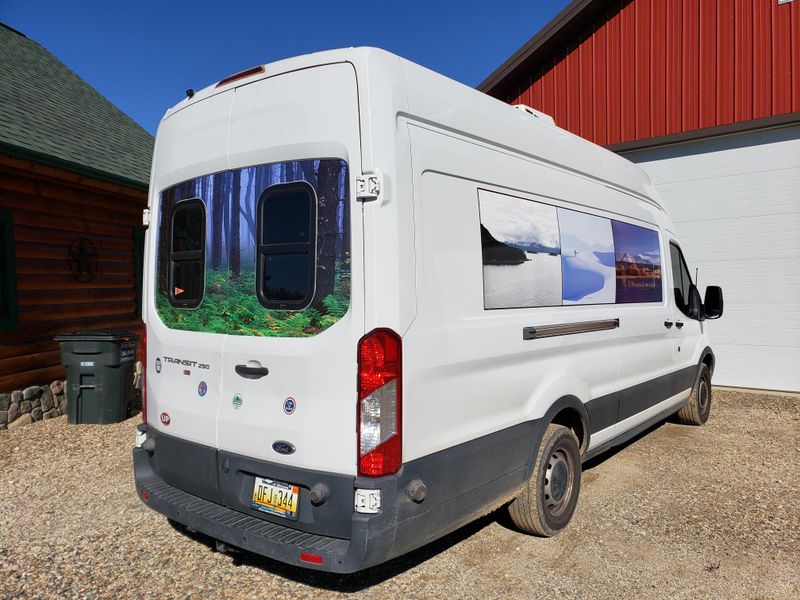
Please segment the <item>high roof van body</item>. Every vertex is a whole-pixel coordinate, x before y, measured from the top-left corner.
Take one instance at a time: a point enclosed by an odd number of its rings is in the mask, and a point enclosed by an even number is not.
[[[191,95],[167,112],[157,132],[150,191],[143,310],[146,326],[146,408],[134,455],[136,490],[145,503],[174,521],[228,544],[307,568],[350,573],[406,553],[506,504],[521,530],[551,536],[568,524],[579,495],[581,463],[675,412],[683,422],[701,424],[708,416],[714,360],[705,319],[722,314],[722,292],[710,286],[703,304],[683,259],[674,228],[645,172],[626,160],[555,126],[549,117],[526,107],[512,107],[382,50],[363,48],[324,52],[257,67]]]

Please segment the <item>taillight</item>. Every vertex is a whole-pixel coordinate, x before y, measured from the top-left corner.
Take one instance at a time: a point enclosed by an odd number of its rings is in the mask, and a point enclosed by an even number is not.
[[[394,331],[387,329],[376,329],[361,339],[358,345],[358,394],[357,427],[359,452],[358,473],[363,476],[374,477],[396,473],[402,465],[402,437],[401,433],[402,413],[402,350],[401,339]]]
[[[147,422],[147,392],[146,375],[148,367],[147,354],[147,328],[145,327],[142,338],[142,371],[141,394],[142,409],[141,407],[142,422],[146,424]]]

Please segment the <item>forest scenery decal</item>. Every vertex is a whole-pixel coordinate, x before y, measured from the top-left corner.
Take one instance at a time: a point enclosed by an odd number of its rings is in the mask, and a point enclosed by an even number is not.
[[[661,302],[661,265],[658,235],[656,231],[598,216],[486,191],[479,191],[484,287],[484,305],[485,309],[610,303]]]
[[[155,308],[164,324],[173,329],[241,335],[296,337],[314,336],[340,320],[349,309],[351,274],[348,173],[347,164],[336,158],[275,163],[216,173],[178,184],[162,192],[157,261],[158,291]]]

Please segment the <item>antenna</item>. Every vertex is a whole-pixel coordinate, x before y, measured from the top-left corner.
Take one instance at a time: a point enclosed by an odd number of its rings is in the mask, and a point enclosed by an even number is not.
[[[695,285],[699,290],[699,267],[696,267]]]

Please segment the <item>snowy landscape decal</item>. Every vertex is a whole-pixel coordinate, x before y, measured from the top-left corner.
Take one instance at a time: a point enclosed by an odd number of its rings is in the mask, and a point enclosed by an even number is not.
[[[484,305],[486,309],[535,307],[583,304],[658,302],[662,301],[659,238],[657,231],[589,214],[481,190],[479,194],[480,226],[484,283]]]
[[[350,238],[347,163],[338,159],[325,159],[275,163],[210,174],[177,185],[162,191],[158,249],[158,291],[156,309],[165,326],[175,329],[242,335],[293,337],[313,336],[334,324],[347,312],[350,301]],[[277,184],[305,180],[316,193],[317,230],[313,296],[309,305],[301,310],[265,309],[256,295],[256,241],[259,200],[266,189]],[[192,198],[202,199],[205,212],[205,277],[201,304],[195,308],[180,308],[172,304],[168,293],[170,261],[170,220],[176,203]]]
[[[484,305],[486,309],[561,305],[561,252],[556,209],[551,206],[489,192],[480,192],[481,233],[484,281]]]
[[[609,219],[575,211],[558,208],[558,214],[562,248],[563,304],[585,304],[614,303],[616,290],[615,275],[614,244],[611,225]]]

